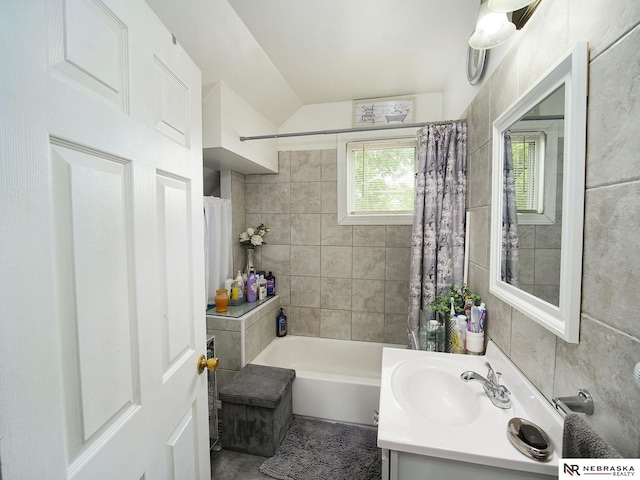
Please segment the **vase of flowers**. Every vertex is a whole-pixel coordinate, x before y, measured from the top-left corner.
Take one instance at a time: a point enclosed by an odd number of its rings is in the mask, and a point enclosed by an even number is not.
[[[255,227],[249,227],[239,235],[239,241],[242,246],[246,247],[247,259],[246,267],[244,272],[248,274],[251,268],[254,267],[254,256],[255,248],[265,244],[264,237],[270,232],[270,228],[266,227],[262,223]]]

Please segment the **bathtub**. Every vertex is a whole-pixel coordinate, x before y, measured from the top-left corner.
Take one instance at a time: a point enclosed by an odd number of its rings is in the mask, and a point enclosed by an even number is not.
[[[295,336],[288,336],[274,339],[251,363],[262,365],[295,369],[296,377],[293,383],[293,414],[358,424],[373,425],[374,410],[378,410],[379,406],[382,352],[383,347],[407,348],[401,345]]]

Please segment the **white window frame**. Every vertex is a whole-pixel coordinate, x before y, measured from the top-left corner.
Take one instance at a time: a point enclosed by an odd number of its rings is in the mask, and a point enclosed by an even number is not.
[[[417,151],[417,143],[415,132],[409,130],[396,135],[387,133],[381,135],[380,131],[366,132],[359,132],[355,134],[344,134],[337,137],[337,181],[338,225],[412,225],[414,215],[413,211],[409,213],[392,212],[376,214],[357,214],[349,213],[349,189],[351,174],[349,162],[348,147],[350,143],[361,142],[384,141],[415,142]]]
[[[517,214],[519,225],[553,225],[556,221],[556,195],[558,178],[557,177],[557,147],[559,134],[557,124],[550,125],[546,122],[530,121],[532,122],[526,122],[527,132],[534,130],[544,132],[546,139],[544,147],[538,152],[543,156],[538,159],[541,168],[543,168],[544,182],[539,182],[538,185],[543,191],[543,203],[544,207],[542,213],[525,212]],[[520,135],[522,130],[514,129],[511,132],[512,136],[516,135]]]

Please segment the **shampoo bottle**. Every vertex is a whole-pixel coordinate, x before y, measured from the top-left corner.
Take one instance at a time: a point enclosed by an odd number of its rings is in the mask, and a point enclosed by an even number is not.
[[[266,298],[267,294],[266,280],[262,274],[260,274],[258,280],[258,298],[259,300],[263,300]]]
[[[286,336],[287,332],[287,318],[283,311],[283,308],[280,308],[280,312],[276,320],[276,333],[278,337],[282,337]]]
[[[269,271],[268,275],[265,276],[265,277],[267,284],[267,296],[271,296],[275,295],[275,275],[274,277],[271,271]]]

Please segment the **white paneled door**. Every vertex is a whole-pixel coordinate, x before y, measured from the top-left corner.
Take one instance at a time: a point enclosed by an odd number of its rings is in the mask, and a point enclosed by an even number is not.
[[[0,7],[0,96],[0,477],[4,480],[43,479],[210,479],[206,375],[197,374],[197,359],[205,350],[202,196],[201,85],[199,70],[142,0],[4,0]]]

